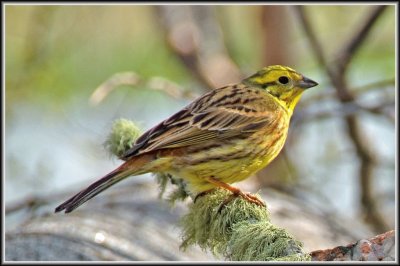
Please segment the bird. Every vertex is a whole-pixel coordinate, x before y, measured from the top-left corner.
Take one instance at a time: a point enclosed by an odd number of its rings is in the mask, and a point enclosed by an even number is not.
[[[237,83],[214,89],[199,97],[182,109],[142,134],[121,157],[125,162],[57,207],[54,212],[64,211],[68,213],[74,210],[95,196],[117,183],[128,177],[148,173],[166,173],[180,178],[186,182],[190,195],[201,195],[217,188],[222,188],[231,191],[233,196],[240,196],[252,203],[265,206],[262,201],[250,193],[246,193],[230,184],[244,180],[265,167],[277,156],[283,147],[287,137],[290,121],[294,110],[304,91],[319,84],[289,67],[280,65],[271,65],[263,68],[254,74]]]

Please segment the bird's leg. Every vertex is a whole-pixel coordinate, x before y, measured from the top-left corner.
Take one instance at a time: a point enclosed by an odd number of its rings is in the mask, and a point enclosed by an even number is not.
[[[265,203],[257,197],[249,193],[245,193],[243,192],[238,188],[232,186],[228,184],[216,179],[213,177],[209,177],[205,179],[211,183],[217,186],[228,190],[232,192],[233,193],[231,197],[230,197],[224,201],[221,207],[225,205],[231,201],[234,197],[240,196],[246,200],[257,205],[265,207]]]

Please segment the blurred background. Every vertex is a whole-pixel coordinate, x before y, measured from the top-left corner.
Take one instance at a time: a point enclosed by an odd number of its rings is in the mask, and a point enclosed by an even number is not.
[[[115,119],[126,118],[135,121],[143,131],[173,114],[199,95],[210,89],[239,81],[267,65],[278,64],[290,66],[320,84],[305,93],[295,112],[285,148],[269,167],[237,185],[253,192],[273,190],[298,199],[305,207],[320,209],[324,216],[359,222],[373,235],[395,228],[395,157],[396,153],[395,110],[395,7],[370,5],[311,5],[307,6],[255,5],[184,6],[110,5],[5,5],[5,159],[4,195],[6,214],[5,230],[12,230],[28,220],[43,214],[32,211],[32,206],[47,204],[47,214],[65,198],[116,167],[120,162],[105,151],[103,144]],[[145,175],[125,182],[150,183],[157,192],[155,178]]]

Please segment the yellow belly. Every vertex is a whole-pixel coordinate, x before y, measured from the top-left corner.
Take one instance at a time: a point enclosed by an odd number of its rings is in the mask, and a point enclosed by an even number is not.
[[[268,165],[280,152],[284,144],[286,138],[287,132],[281,132],[281,134],[274,134],[268,135],[256,134],[250,139],[236,141],[234,144],[227,144],[217,148],[207,149],[201,152],[193,153],[188,152],[188,154],[179,158],[173,158],[168,172],[175,176],[183,179],[188,182],[188,188],[191,193],[196,194],[214,188],[214,185],[204,179],[212,177],[221,181],[229,184],[241,181]],[[233,157],[232,154],[236,154],[236,158]]]

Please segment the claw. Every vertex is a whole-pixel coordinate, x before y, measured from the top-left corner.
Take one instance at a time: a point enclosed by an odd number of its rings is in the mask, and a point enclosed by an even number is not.
[[[266,206],[264,202],[256,196],[251,194],[252,193],[245,193],[241,191],[236,192],[238,193],[233,193],[226,199],[223,202],[218,209],[218,213],[220,213],[225,206],[235,198],[239,196],[251,203],[255,204],[259,206],[264,207]]]
[[[245,193],[241,192],[239,195],[241,196],[246,200],[250,202],[258,205],[264,207],[266,206],[264,202],[256,196],[250,193]]]
[[[213,177],[210,177],[206,178],[207,181],[215,185],[215,186],[223,188],[228,190],[232,192],[232,195],[224,201],[221,205],[218,210],[219,213],[225,205],[228,203],[234,198],[238,196],[240,196],[249,202],[256,204],[260,206],[265,207],[266,206],[264,202],[257,197],[253,195],[250,193],[246,193],[242,192],[239,188],[234,187],[217,179],[212,176]],[[198,196],[202,196],[206,193],[210,191],[208,190],[197,195],[194,201],[196,200]]]

